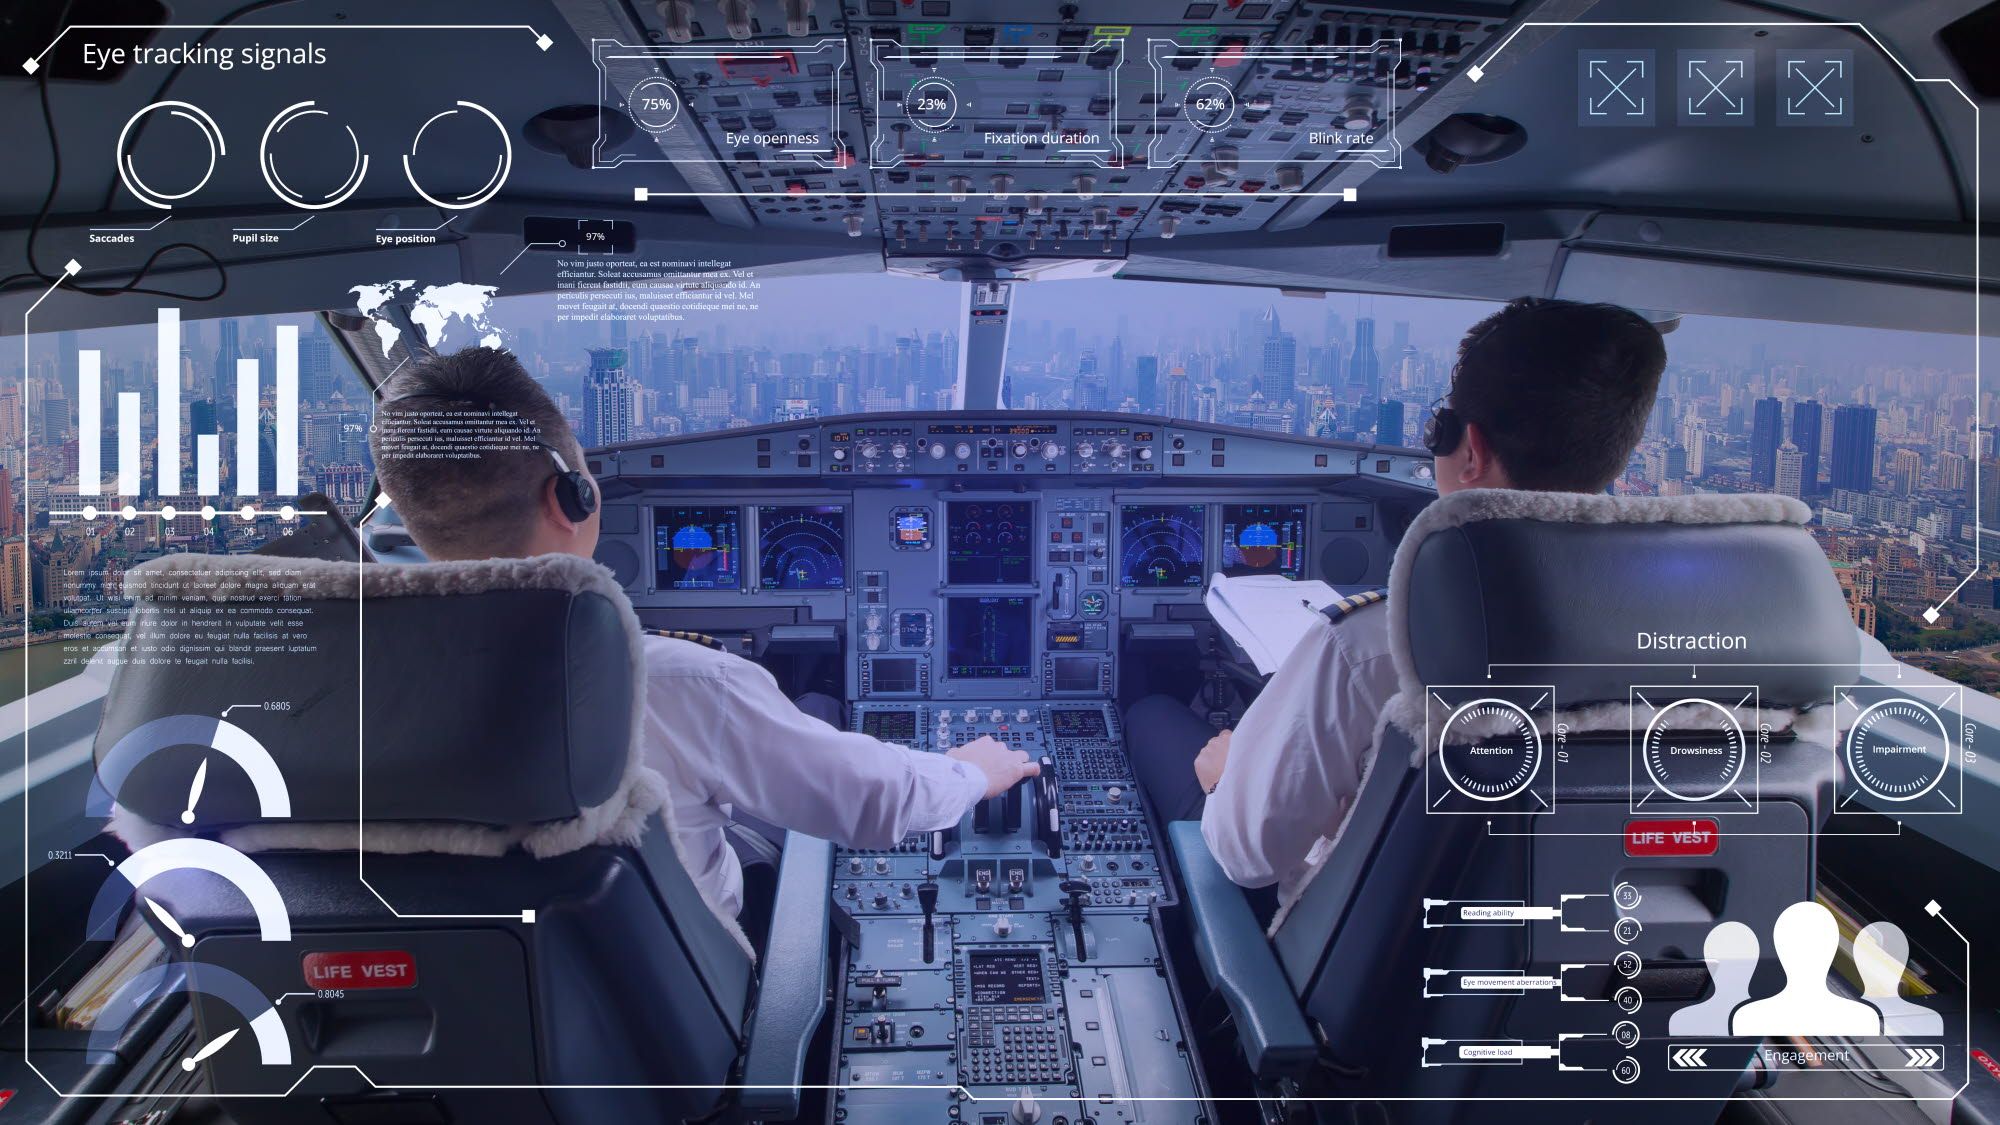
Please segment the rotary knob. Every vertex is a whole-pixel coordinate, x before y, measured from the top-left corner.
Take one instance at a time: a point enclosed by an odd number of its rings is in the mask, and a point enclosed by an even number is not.
[[[1087,460],[1093,458],[1096,452],[1096,447],[1091,441],[1080,441],[1077,445],[1075,451],[1077,456]]]
[[[1153,449],[1149,447],[1142,447],[1137,452],[1138,459],[1142,461],[1149,461],[1153,459],[1154,455]]]
[[[1123,457],[1126,451],[1126,446],[1120,442],[1113,442],[1107,447],[1106,452],[1108,456],[1115,460]]]
[[[900,460],[905,459],[908,454],[908,446],[902,442],[895,442],[890,448],[890,452],[893,458]]]
[[[1021,708],[1015,714],[1015,723],[1024,725],[1030,722],[1030,713],[1027,709]]]
[[[993,932],[997,937],[1006,938],[1013,932],[1014,924],[1010,916],[1001,915],[995,918],[993,925]]]
[[[1025,457],[1028,452],[1028,446],[1026,442],[1017,441],[1012,444],[1011,448],[1012,452],[1015,457]]]
[[[988,718],[990,722],[999,723],[1003,721],[1004,715],[1000,709],[995,708],[990,711]]]
[[[929,448],[929,454],[933,460],[941,460],[946,456],[947,451],[944,445],[940,443],[938,444],[932,444]]]
[[[860,447],[859,451],[861,456],[865,459],[872,460],[877,458],[880,453],[880,448],[875,442],[864,442]]]
[[[955,445],[953,452],[958,459],[963,460],[970,458],[972,450],[969,444],[964,442],[960,442]]]
[[[1054,461],[1062,454],[1062,448],[1058,443],[1048,442],[1041,447],[1041,455],[1047,461]]]
[[[832,459],[838,462],[847,460],[848,452],[845,448],[834,448],[831,453]]]

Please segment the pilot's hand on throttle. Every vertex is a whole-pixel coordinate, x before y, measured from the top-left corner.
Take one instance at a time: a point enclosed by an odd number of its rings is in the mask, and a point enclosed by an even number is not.
[[[1231,730],[1223,730],[1209,740],[1194,759],[1193,767],[1203,793],[1212,793],[1220,782],[1227,760],[1230,746]]]
[[[993,737],[982,737],[947,752],[947,756],[968,763],[983,774],[986,780],[986,797],[991,798],[1002,794],[1022,780],[1040,774],[1039,765],[1031,760],[1025,752],[1007,747]]]

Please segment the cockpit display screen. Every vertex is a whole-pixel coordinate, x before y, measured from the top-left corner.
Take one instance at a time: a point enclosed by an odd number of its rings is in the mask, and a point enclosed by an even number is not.
[[[864,711],[861,732],[886,742],[908,745],[916,742],[917,718],[915,710]]]
[[[1222,570],[1225,575],[1278,574],[1295,579],[1300,579],[1303,569],[1307,507],[1295,504],[1230,504],[1222,508]]]
[[[1033,548],[1035,540],[1034,505],[1026,500],[956,501],[947,503],[947,583],[951,585],[1025,585],[1032,581]]]
[[[1025,679],[1031,675],[1031,599],[1017,596],[961,597],[947,598],[947,675],[961,679]]]
[[[839,506],[759,506],[757,510],[760,539],[760,587],[769,590],[834,590],[846,587],[846,510]]]
[[[1052,711],[1052,735],[1059,739],[1107,739],[1109,735],[1106,722],[1102,713],[1095,709],[1071,708],[1057,708]]]
[[[1151,505],[1126,504],[1121,507],[1120,583],[1123,587],[1144,589],[1198,587],[1205,581],[1205,506],[1197,504]]]
[[[1032,950],[992,950],[968,954],[969,1000],[974,1005],[1044,1004],[1047,997],[1040,952]]]
[[[734,506],[718,507],[661,506],[654,509],[657,586],[662,589],[685,590],[738,590],[742,584],[740,509]]]

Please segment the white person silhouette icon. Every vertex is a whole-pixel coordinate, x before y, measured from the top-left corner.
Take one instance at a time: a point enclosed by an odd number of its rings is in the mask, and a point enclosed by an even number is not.
[[[1902,930],[1892,922],[1878,921],[1862,929],[1853,943],[1853,958],[1863,984],[1863,998],[1881,1013],[1884,1034],[1900,1038],[1941,1035],[1943,1031],[1942,1015],[1900,997],[1899,988],[1908,958],[1908,941]]]
[[[1772,944],[1786,975],[1786,985],[1777,995],[1745,1005],[1735,1012],[1730,1031],[1737,1036],[1876,1036],[1882,1034],[1882,1020],[1874,1007],[1833,994],[1827,986],[1827,976],[1839,947],[1839,930],[1833,914],[1815,901],[1804,901],[1788,907],[1775,921]]]
[[[1750,927],[1740,922],[1719,923],[1708,932],[1702,953],[1715,991],[1708,999],[1674,1012],[1669,1021],[1669,1033],[1678,1036],[1705,1036],[1724,1037],[1730,1034],[1732,1012],[1749,999],[1750,982],[1757,966],[1760,949],[1758,938]]]

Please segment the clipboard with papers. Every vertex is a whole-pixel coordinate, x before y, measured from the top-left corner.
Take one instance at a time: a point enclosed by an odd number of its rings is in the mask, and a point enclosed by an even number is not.
[[[1273,674],[1298,644],[1324,608],[1346,595],[1340,590],[1319,580],[1296,580],[1280,575],[1265,574],[1233,576],[1212,574],[1203,603],[1214,620],[1263,676]]]

